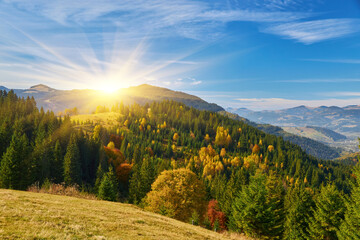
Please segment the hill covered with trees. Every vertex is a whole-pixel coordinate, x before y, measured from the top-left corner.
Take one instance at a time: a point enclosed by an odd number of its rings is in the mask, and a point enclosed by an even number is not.
[[[142,105],[117,103],[110,109],[120,117],[106,128],[89,120],[72,121],[70,117],[58,117],[48,111],[38,110],[34,98],[21,99],[12,92],[2,91],[0,95],[0,152],[2,156],[0,164],[0,184],[1,188],[26,189],[33,184],[63,183],[67,186],[78,185],[81,190],[93,193],[105,200],[129,202],[154,212],[219,231],[229,230],[260,238],[279,239],[335,239],[342,234],[351,234],[351,223],[358,220],[357,216],[353,217],[357,204],[358,172],[352,173],[352,167],[339,163],[319,160],[307,154],[299,147],[277,136],[265,133],[247,124],[213,112],[196,110],[181,103],[170,101],[156,102]]]

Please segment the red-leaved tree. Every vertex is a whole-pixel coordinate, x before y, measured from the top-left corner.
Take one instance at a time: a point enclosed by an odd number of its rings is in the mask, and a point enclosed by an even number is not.
[[[219,224],[221,230],[225,230],[226,228],[226,217],[224,213],[220,210],[219,206],[218,201],[213,199],[214,200],[210,200],[210,201],[207,208],[207,215],[212,227],[214,227],[214,224],[216,221],[217,220]]]

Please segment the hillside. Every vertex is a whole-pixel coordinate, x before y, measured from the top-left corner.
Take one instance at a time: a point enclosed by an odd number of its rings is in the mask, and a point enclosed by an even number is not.
[[[307,137],[317,141],[324,142],[330,142],[346,140],[348,138],[347,137],[332,130],[320,127],[310,126],[306,126],[308,127],[283,127],[284,130],[290,133],[291,133],[305,137]]]
[[[94,118],[85,114],[93,112],[99,104],[111,107],[114,103],[123,101],[124,105],[136,103],[143,105],[155,101],[171,100],[183,103],[188,106],[201,110],[206,110],[216,112],[225,112],[223,108],[215,104],[207,102],[198,97],[181,92],[145,84],[139,86],[123,89],[113,94],[105,95],[101,92],[93,90],[73,90],[69,91],[57,90],[41,84],[26,90],[14,90],[20,96],[34,96],[38,106],[42,107],[46,110],[51,110],[56,113],[67,108],[77,107],[83,115],[72,119],[75,120],[82,120],[87,118],[91,121],[99,122]],[[287,133],[281,129],[278,129],[269,125],[265,126],[251,122],[247,122],[255,127],[268,133],[283,137],[287,140],[299,145],[308,153],[316,157],[324,159],[331,159],[339,157],[339,151],[335,149],[318,142],[318,139],[313,139],[308,136],[302,136],[308,138],[298,138],[296,133],[292,134]],[[247,113],[252,111],[245,109],[237,109]],[[350,150],[356,148],[355,144]],[[236,109],[228,109],[235,112]],[[317,149],[323,149],[318,152]],[[246,121],[247,119],[239,119]],[[103,120],[100,124],[104,124]],[[99,116],[94,117],[98,118]]]
[[[340,157],[341,150],[334,147],[329,146],[325,144],[320,141],[313,140],[308,136],[304,136],[300,135],[297,131],[288,131],[287,132],[288,128],[282,128],[268,124],[259,124],[248,120],[236,114],[227,112],[220,112],[229,117],[237,120],[242,121],[266,133],[271,134],[282,137],[286,140],[301,147],[305,152],[311,155],[320,159],[334,159]]]
[[[248,109],[241,108],[237,109],[227,109],[230,111],[257,123],[265,123],[283,127],[300,127],[313,126],[326,128],[350,137],[358,137],[360,132],[360,105],[351,105],[353,106],[342,107],[332,106],[328,107],[324,106],[314,108],[305,106],[300,106],[292,108],[277,110],[252,111]]]
[[[223,108],[215,104],[209,103],[198,97],[182,92],[169,90],[169,89],[144,84],[139,86],[123,89],[111,94],[107,94],[101,91],[87,89],[81,90],[57,90],[42,84],[41,84],[30,87],[30,89],[16,89],[14,90],[17,95],[22,97],[33,96],[37,102],[38,107],[42,107],[46,110],[50,110],[56,113],[65,109],[77,107],[82,112],[88,113],[93,111],[100,105],[112,106],[116,102],[120,103],[121,101],[127,105],[137,103],[142,105],[154,101],[172,100],[186,104],[188,106],[201,110],[207,110],[216,112],[224,110]],[[5,87],[2,89],[8,91]]]
[[[234,239],[227,235],[216,233],[197,226],[190,225],[176,220],[152,213],[144,211],[133,205],[94,200],[79,199],[71,197],[37,193],[8,190],[0,189],[0,206],[1,210],[0,223],[0,239],[13,239],[17,238],[26,239],[135,239],[203,239]],[[236,239],[249,239],[238,235]]]

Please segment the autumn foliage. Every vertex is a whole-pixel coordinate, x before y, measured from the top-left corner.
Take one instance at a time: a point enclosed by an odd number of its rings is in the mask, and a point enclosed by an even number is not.
[[[218,221],[221,231],[226,229],[226,218],[225,214],[221,211],[220,210],[219,205],[217,200],[214,199],[210,201],[207,208],[207,216],[209,220],[212,227],[214,227],[215,222]]]
[[[182,168],[180,169],[163,171],[152,185],[151,190],[147,195],[146,199],[147,207],[145,209],[183,221],[188,221],[190,218],[193,212],[197,212],[201,217],[205,213],[206,205],[205,197],[206,199],[205,185],[197,178],[196,174],[189,170]]]

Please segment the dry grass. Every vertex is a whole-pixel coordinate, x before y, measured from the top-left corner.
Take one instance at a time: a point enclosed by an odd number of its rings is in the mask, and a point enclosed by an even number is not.
[[[219,234],[199,227],[184,223],[159,215],[144,211],[132,205],[103,201],[82,199],[72,197],[29,192],[16,191],[0,189],[0,239],[125,239],[170,239],[174,240],[191,239],[248,239],[242,236],[233,234]]]

